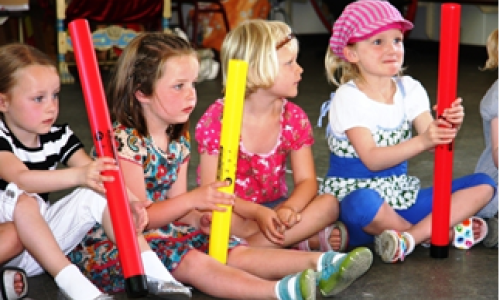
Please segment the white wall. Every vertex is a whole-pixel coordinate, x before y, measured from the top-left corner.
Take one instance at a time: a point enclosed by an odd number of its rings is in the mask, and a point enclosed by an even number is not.
[[[491,31],[498,28],[498,6],[490,6],[462,5],[461,36],[461,43],[471,45],[485,45],[486,40]],[[288,11],[291,18],[291,24],[295,32],[299,34],[303,34],[326,33],[327,31],[320,21],[309,1],[305,0],[289,0],[281,5]],[[440,3],[426,3],[419,3],[415,21],[415,27],[409,37],[413,39],[428,40],[439,41],[440,17]]]

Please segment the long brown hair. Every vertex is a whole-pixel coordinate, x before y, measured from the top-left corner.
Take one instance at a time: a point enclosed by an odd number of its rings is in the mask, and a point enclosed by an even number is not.
[[[140,102],[135,98],[135,94],[138,90],[147,96],[152,96],[157,82],[162,77],[166,61],[171,57],[185,55],[192,55],[196,56],[196,52],[187,41],[175,35],[158,32],[145,32],[134,38],[126,47],[118,60],[111,78],[107,91],[107,98],[110,104],[110,111],[112,119],[128,127],[136,129],[143,136],[149,135]],[[189,120],[185,123],[173,125],[172,132],[167,132],[172,140],[177,140],[181,135],[186,135],[189,128]]]

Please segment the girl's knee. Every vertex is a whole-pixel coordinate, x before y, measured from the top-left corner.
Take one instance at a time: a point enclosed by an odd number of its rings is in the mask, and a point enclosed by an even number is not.
[[[178,273],[174,276],[179,276],[183,277],[189,274],[192,270],[201,269],[207,268],[208,264],[208,260],[211,259],[207,254],[195,249],[192,249],[184,255],[178,265],[173,274]]]
[[[495,194],[496,190],[494,187],[488,184],[484,184],[477,187],[481,189],[481,190],[484,195],[481,200],[484,200],[481,202],[485,204],[484,205],[488,204],[492,199]]]
[[[35,198],[24,193],[23,193],[18,196],[16,204],[16,209],[20,209],[23,211],[35,211],[39,212],[40,208],[36,198]]]
[[[475,181],[479,185],[476,185],[476,189],[478,190],[478,195],[483,195],[479,197],[483,206],[487,205],[494,196],[496,192],[497,186],[497,185],[492,178],[488,175],[484,173],[477,173],[473,174]]]
[[[351,215],[364,215],[368,212],[376,212],[381,206],[384,202],[384,200],[377,191],[369,189],[360,189],[351,193],[344,198],[341,203],[340,206],[341,211],[347,212]]]
[[[363,228],[369,225],[374,219],[380,208],[385,202],[378,192],[370,189],[361,189],[353,192],[343,199],[340,204],[340,220],[346,224],[349,227]]]
[[[338,200],[335,196],[331,194],[326,193],[324,194],[318,195],[315,199],[315,201],[318,201],[322,203],[325,208],[331,209],[338,212],[340,204]]]

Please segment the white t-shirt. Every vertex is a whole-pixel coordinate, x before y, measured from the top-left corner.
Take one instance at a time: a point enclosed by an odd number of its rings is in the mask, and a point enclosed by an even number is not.
[[[402,122],[408,120],[411,122],[422,113],[426,111],[430,111],[430,103],[428,95],[426,91],[418,81],[409,76],[403,76],[400,78],[395,79],[397,88],[394,98],[394,104],[385,104],[377,102],[369,98],[357,88],[353,80],[341,86],[336,92],[330,106],[329,119],[331,128],[335,136],[340,137],[345,137],[345,131],[355,127],[366,127],[373,133],[381,129],[389,130],[400,126]]]

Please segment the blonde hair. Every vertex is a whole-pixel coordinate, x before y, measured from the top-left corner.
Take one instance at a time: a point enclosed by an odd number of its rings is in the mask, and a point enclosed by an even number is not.
[[[498,67],[498,29],[496,29],[492,32],[491,32],[487,40],[486,46],[488,55],[488,58],[482,70],[485,70],[494,69]]]
[[[328,81],[332,83],[337,86],[360,77],[361,75],[358,68],[356,64],[345,61],[336,55],[335,55],[329,45],[327,51],[325,58],[325,68]]]
[[[241,23],[227,34],[223,42],[221,50],[221,60],[223,80],[223,86],[226,85],[229,60],[236,59],[247,61],[249,65],[246,86],[246,96],[261,88],[266,89],[272,87],[279,70],[279,65],[276,48],[287,39],[290,40],[282,45],[292,51],[298,51],[298,42],[295,38],[291,36],[292,32],[291,28],[286,24],[280,21],[270,21],[258,19],[253,19]]]

